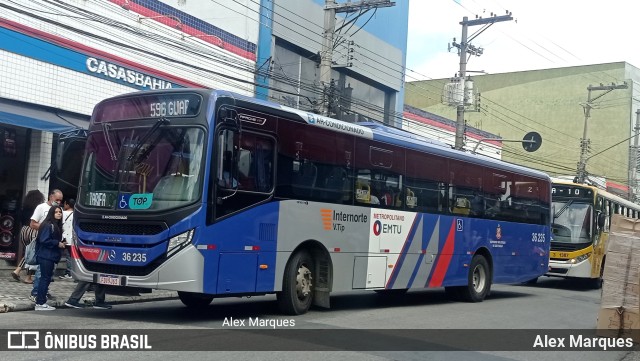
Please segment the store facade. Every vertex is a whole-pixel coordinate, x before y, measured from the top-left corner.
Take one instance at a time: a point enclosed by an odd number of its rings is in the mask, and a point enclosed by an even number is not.
[[[51,173],[60,139],[82,135],[95,104],[106,98],[134,91],[188,87],[218,88],[310,110],[318,96],[319,72],[317,55],[322,49],[322,30],[325,0],[275,0],[214,2],[182,0],[62,0],[58,1],[32,0],[28,2],[9,2],[0,6],[0,175],[0,259],[14,260],[19,226],[16,221],[24,194],[35,188],[46,194],[57,185]],[[393,7],[381,9],[386,16],[373,16],[373,11],[340,34],[341,44],[351,44],[355,56],[345,68],[341,56],[351,51],[342,45],[336,50],[332,77],[338,80],[344,103],[342,118],[353,121],[371,119],[401,126],[408,13],[408,0],[398,0]],[[63,159],[62,165],[80,169],[78,159]],[[398,31],[387,31],[393,25]]]

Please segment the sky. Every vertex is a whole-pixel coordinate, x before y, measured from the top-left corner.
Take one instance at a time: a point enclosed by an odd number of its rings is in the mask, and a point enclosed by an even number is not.
[[[459,69],[459,58],[456,47],[448,51],[448,45],[456,37],[456,42],[460,42],[462,27],[460,23],[465,15],[471,20],[477,17],[489,18],[492,12],[500,16],[510,11],[514,20],[498,22],[490,26],[469,43],[484,50],[481,56],[470,56],[467,65],[467,71],[483,71],[491,74],[540,69],[546,69],[624,61],[640,69],[640,1],[633,0],[409,0],[409,27],[407,49],[407,81],[453,77]],[[469,37],[481,29],[482,25],[468,27]]]

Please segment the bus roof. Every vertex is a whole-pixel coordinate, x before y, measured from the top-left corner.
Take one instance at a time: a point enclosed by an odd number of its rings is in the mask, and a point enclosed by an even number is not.
[[[315,114],[305,111],[289,107],[273,102],[258,99],[225,90],[194,88],[181,88],[177,89],[170,89],[135,92],[121,95],[113,98],[147,94],[173,92],[196,92],[205,97],[211,96],[215,98],[227,97],[264,108],[286,114],[293,119],[299,120],[309,124],[318,125],[319,120],[330,123],[332,130],[339,131],[391,144],[414,149],[437,155],[462,161],[470,162],[537,178],[541,178],[550,181],[550,177],[544,172],[484,156],[456,150],[442,142],[424,137],[404,130],[373,122],[351,123]]]
[[[380,123],[370,122],[351,123],[310,113],[275,103],[244,96],[228,91],[216,91],[216,96],[230,96],[236,99],[265,107],[287,112],[293,116],[296,115],[302,118],[302,120],[308,123],[314,123],[309,119],[309,115],[315,119],[321,117],[342,124],[346,127],[360,127],[365,128],[370,131],[373,139],[379,141],[401,146],[411,148],[446,157],[488,166],[537,178],[541,178],[550,181],[550,176],[544,172],[511,163],[506,162],[481,155],[455,150],[445,143],[418,135],[405,130],[392,127]]]

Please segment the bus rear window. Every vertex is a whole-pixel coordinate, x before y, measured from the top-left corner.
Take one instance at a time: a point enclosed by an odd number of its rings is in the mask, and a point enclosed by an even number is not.
[[[162,117],[168,118],[175,117],[193,117],[198,115],[202,101],[201,95],[190,93],[171,93],[167,94],[144,95],[131,97],[113,99],[100,103],[96,108],[94,112],[92,121],[95,123]]]

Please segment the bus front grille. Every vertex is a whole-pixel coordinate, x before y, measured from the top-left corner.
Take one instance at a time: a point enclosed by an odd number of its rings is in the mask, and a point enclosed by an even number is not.
[[[82,231],[86,232],[108,234],[144,235],[155,235],[162,232],[167,228],[162,224],[155,223],[151,224],[127,223],[118,223],[84,222],[79,222],[79,227]]]

